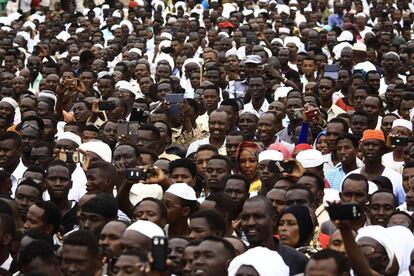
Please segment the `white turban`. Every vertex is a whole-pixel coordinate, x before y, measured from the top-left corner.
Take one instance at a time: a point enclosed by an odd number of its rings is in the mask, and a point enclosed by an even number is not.
[[[283,161],[283,155],[280,151],[274,150],[264,150],[266,151],[262,151],[259,155],[258,161],[259,163],[262,161],[268,160],[275,161]]]
[[[75,142],[79,147],[81,144],[81,138],[77,135],[71,132],[64,132],[58,136],[57,141],[57,142],[61,140],[69,140]]]
[[[285,263],[280,255],[275,251],[259,246],[260,247],[255,247],[236,257],[232,260],[229,266],[228,271],[228,276],[235,276],[239,268],[244,265],[251,266],[257,271],[260,276],[272,276],[276,275],[281,276],[289,276],[289,267]]]
[[[395,255],[398,261],[399,265],[399,275],[405,271],[408,271],[410,264],[410,257],[411,253],[414,248],[414,236],[412,232],[407,228],[403,226],[394,226],[386,228],[387,233],[389,234],[388,236],[392,243],[395,249]]]
[[[94,140],[81,144],[79,148],[85,151],[87,151],[92,152],[96,154],[106,162],[111,163],[112,159],[112,151],[110,147],[105,143],[99,140]]]
[[[151,239],[155,236],[165,236],[164,232],[159,226],[152,222],[144,220],[138,220],[129,226],[126,230],[130,230],[138,232]]]
[[[177,183],[173,184],[165,191],[183,199],[191,201],[195,201],[197,200],[195,191],[194,190],[194,189],[187,184],[185,183]]]
[[[0,102],[5,102],[9,104],[15,109],[17,108],[18,104],[13,98],[9,97],[4,97]]]
[[[412,125],[411,121],[410,121],[403,119],[397,119],[393,121],[392,128],[397,127],[404,127],[410,130],[411,132],[412,130]]]

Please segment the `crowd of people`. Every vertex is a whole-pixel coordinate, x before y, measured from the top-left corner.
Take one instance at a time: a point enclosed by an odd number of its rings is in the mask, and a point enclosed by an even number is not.
[[[50,276],[133,275],[225,276],[316,275],[414,275],[414,141],[413,137],[414,101],[414,4],[408,0],[229,0],[131,0],[127,3],[116,1],[1,0],[0,6],[0,106],[0,275]]]

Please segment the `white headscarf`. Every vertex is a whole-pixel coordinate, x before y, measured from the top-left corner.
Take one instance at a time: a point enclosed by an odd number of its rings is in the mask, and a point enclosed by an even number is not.
[[[388,236],[391,241],[394,248],[395,256],[397,258],[399,265],[399,275],[405,271],[408,271],[411,262],[410,257],[411,253],[414,248],[414,236],[412,232],[408,228],[401,226],[394,226],[386,228]]]

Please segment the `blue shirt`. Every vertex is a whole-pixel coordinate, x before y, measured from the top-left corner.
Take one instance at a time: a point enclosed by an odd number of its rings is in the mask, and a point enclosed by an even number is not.
[[[331,188],[334,189],[339,192],[341,191],[341,183],[346,174],[343,169],[341,165],[339,166],[326,172],[325,175],[326,180],[329,182]]]
[[[337,14],[333,14],[328,17],[328,25],[332,27],[335,26],[340,27],[338,28],[342,28],[343,23],[343,19],[342,16],[341,16]]]

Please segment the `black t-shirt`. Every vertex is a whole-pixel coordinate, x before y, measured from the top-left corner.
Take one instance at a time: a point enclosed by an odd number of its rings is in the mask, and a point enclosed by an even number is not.
[[[62,233],[63,235],[67,233],[68,232],[73,230],[75,226],[79,225],[79,223],[77,219],[78,205],[79,204],[75,202],[72,208],[62,217],[61,221],[61,225],[62,225],[64,229],[64,233]],[[73,204],[73,202],[70,203]]]

